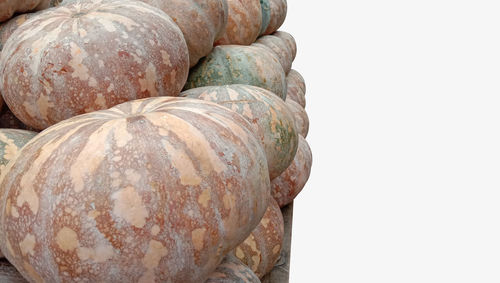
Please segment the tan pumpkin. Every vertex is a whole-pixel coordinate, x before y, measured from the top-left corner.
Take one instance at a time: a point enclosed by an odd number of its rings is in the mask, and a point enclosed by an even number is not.
[[[204,283],[259,283],[261,282],[257,276],[252,270],[233,255],[228,255],[217,268],[209,277]]]
[[[16,13],[24,13],[29,11],[40,10],[49,7],[51,0],[2,0],[0,3],[0,22],[6,21],[12,17]]]
[[[232,44],[237,45],[251,45],[257,38],[259,36],[262,23],[262,12],[260,0],[247,0],[243,1],[239,0],[227,0],[228,6],[228,19],[227,24],[221,37],[215,43],[215,45],[228,45]]]
[[[276,36],[272,35],[268,35],[260,37],[255,44],[260,44],[264,46],[273,52],[278,58],[286,74],[290,72],[292,66],[293,60],[293,56],[292,51],[289,46],[287,42],[280,38]]]
[[[32,282],[204,282],[220,263],[224,256],[244,240],[259,223],[267,208],[270,185],[265,154],[250,125],[242,116],[217,104],[193,99],[164,97],[131,101],[109,109],[81,115],[64,121],[40,133],[23,148],[14,162],[9,162],[0,184],[3,191],[0,201],[0,246],[8,260],[27,278]]]
[[[90,1],[78,0],[43,12],[29,19],[12,34],[5,45],[0,58],[0,86],[5,101],[13,113],[26,124],[37,129],[43,129],[58,122],[76,115],[110,107],[126,101],[145,97],[164,96],[177,96],[186,81],[189,69],[189,57],[187,47],[181,31],[168,15],[157,9],[139,1],[119,0],[98,0]]]
[[[28,19],[37,14],[35,13],[28,13],[26,14],[22,14],[15,17],[5,22],[0,24],[0,51],[2,50],[4,46],[8,39],[16,29]]]
[[[304,137],[308,137],[307,136],[309,129],[309,119],[307,113],[303,107],[296,102],[291,99],[287,98],[286,101],[287,105],[293,114],[295,119],[296,131],[297,129],[298,133]]]
[[[278,31],[273,34],[273,35],[278,37],[285,41],[288,44],[289,48],[292,52],[292,55],[293,61],[296,57],[297,51],[297,47],[296,42],[294,38],[290,33],[282,31]]]
[[[182,96],[200,99],[217,103],[240,114],[250,122],[256,135],[260,140],[266,153],[270,177],[272,179],[280,175],[291,163],[296,153],[298,142],[298,134],[295,128],[295,122],[294,117],[284,101],[273,93],[264,89],[258,87],[246,85],[228,85],[224,86],[218,86],[197,88],[191,89],[180,94]]]
[[[296,102],[304,108],[305,108],[306,104],[305,91],[305,83],[303,77],[297,71],[293,70],[287,75],[286,82],[287,80],[287,99],[290,99]]]
[[[272,270],[280,256],[284,237],[284,222],[282,213],[278,204],[274,199],[270,197],[269,206],[260,223],[252,232],[248,238],[233,251],[234,255],[250,268],[259,278],[261,278]]]
[[[312,162],[312,152],[306,140],[299,134],[299,146],[293,162],[280,176],[271,181],[272,191],[272,195],[280,207],[284,207],[293,201],[297,195],[301,192],[308,180],[311,172]]]
[[[228,5],[226,0],[140,0],[160,9],[167,13],[176,23],[182,31],[188,47],[191,67],[195,65],[200,59],[210,53],[213,48],[215,40],[221,36],[225,29],[228,17]]]
[[[287,1],[285,0],[269,0],[271,13],[269,25],[264,33],[265,35],[271,34],[278,30],[281,27],[285,20],[287,13]]]

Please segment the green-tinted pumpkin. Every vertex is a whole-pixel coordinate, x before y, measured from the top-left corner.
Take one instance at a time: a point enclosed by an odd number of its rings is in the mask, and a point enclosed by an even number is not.
[[[261,27],[260,34],[261,35],[265,32],[270,22],[271,14],[270,0],[260,0],[261,7],[262,13],[262,23]]]
[[[270,4],[271,13],[269,25],[268,26],[264,33],[265,35],[271,34],[278,30],[281,27],[285,20],[287,13],[287,0],[269,0]]]
[[[294,115],[296,128],[299,134],[303,136],[303,137],[307,137],[307,136],[309,129],[309,119],[307,113],[303,107],[296,102],[291,99],[287,98],[286,103],[289,108],[293,114]]]

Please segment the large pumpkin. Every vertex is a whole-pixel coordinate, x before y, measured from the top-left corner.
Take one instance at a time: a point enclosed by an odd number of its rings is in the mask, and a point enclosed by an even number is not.
[[[206,57],[202,59],[198,65],[191,69],[185,89],[207,86],[217,86],[233,84],[244,84],[256,86],[269,90],[285,100],[286,96],[286,77],[282,67],[277,57],[270,51],[261,47],[251,46],[226,45],[224,46],[218,46]]]
[[[284,237],[284,221],[282,213],[276,201],[270,197],[269,206],[264,216],[259,224],[245,241],[238,246],[233,252],[235,256],[252,269],[253,272],[260,278],[261,278],[272,270],[280,256]]]
[[[271,13],[270,20],[269,24],[264,34],[271,34],[278,30],[284,22],[287,14],[287,1],[285,0],[269,0]]]
[[[264,150],[252,132],[251,127],[242,116],[217,104],[193,99],[163,97],[128,102],[109,109],[78,116],[64,121],[42,132],[23,148],[14,162],[9,163],[0,185],[3,191],[0,201],[0,246],[5,255],[25,277],[34,282],[187,282],[203,282],[218,265],[224,256],[245,239],[258,224],[267,208],[270,184]]]
[[[293,162],[280,176],[271,181],[272,189],[272,195],[281,208],[292,202],[299,193],[301,192],[308,180],[310,175],[312,164],[312,152],[306,140],[300,135],[299,138],[299,146]]]
[[[308,115],[304,108],[296,102],[289,98],[286,98],[286,103],[289,108],[293,114],[295,119],[296,131],[297,129],[298,133],[304,137],[308,137],[307,136],[309,129],[309,120]]]
[[[228,21],[221,38],[216,41],[215,45],[228,45],[232,44],[243,45],[250,45],[256,40],[260,33],[262,22],[262,10],[260,0],[227,0],[228,6]]]
[[[292,162],[296,152],[298,143],[298,134],[295,129],[295,123],[293,115],[290,111],[285,102],[271,92],[261,88],[247,85],[228,85],[226,86],[220,86],[196,88],[181,93],[181,96],[200,99],[217,103],[240,114],[250,122],[256,135],[260,139],[266,153],[270,177],[272,179],[280,175]]]
[[[81,1],[72,2],[36,15],[23,24],[11,35],[2,52],[0,62],[0,87],[6,103],[15,115],[26,124],[38,129],[43,129],[58,122],[76,115],[101,109],[106,109],[114,105],[133,99],[164,95],[177,96],[185,82],[189,69],[189,57],[186,44],[181,31],[173,21],[163,12],[139,1],[117,0]]]
[[[287,99],[290,99],[296,102],[304,108],[305,108],[306,104],[305,91],[305,83],[303,78],[297,71],[293,70],[290,70],[292,71],[288,74],[286,79],[287,83]]]
[[[276,54],[286,74],[290,72],[293,61],[293,56],[292,51],[289,46],[287,42],[280,38],[276,36],[272,35],[261,36],[255,43],[264,46]]]
[[[29,13],[25,14],[22,14],[15,17],[1,24],[0,25],[0,51],[2,50],[4,45],[15,30],[28,19],[37,14],[35,13]]]
[[[251,269],[234,256],[228,254],[217,268],[209,277],[204,283],[260,283],[260,280]]]
[[[167,13],[176,23],[183,33],[186,40],[189,51],[190,61],[190,66],[194,66],[200,59],[210,53],[213,48],[215,40],[219,38],[225,29],[228,17],[228,7],[227,0],[140,0],[144,2],[160,9]]]
[[[271,13],[270,0],[260,0],[262,15],[262,22],[260,31],[259,35],[261,35],[264,33],[268,26],[270,22]]]

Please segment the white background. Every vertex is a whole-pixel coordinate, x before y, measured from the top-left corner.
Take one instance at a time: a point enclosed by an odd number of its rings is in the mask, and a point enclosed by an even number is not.
[[[498,1],[386,0],[307,1],[303,0],[288,0],[288,17],[282,29],[294,34],[300,50],[293,67],[304,75],[307,85],[307,109],[311,122],[308,140],[313,150],[314,164],[309,183],[295,202],[290,279],[292,283],[313,282],[500,282],[500,7]]]

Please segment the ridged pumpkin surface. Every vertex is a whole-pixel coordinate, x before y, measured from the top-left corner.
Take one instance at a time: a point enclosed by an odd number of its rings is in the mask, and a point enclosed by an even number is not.
[[[16,13],[22,13],[35,10],[44,9],[48,7],[51,1],[49,0],[2,0],[0,3],[0,22],[6,21],[12,17]]]
[[[214,42],[225,29],[228,17],[228,6],[226,0],[140,0],[160,9],[167,13],[176,23],[182,31],[188,47],[191,67],[195,65],[200,59],[210,53],[213,48]]]
[[[295,119],[296,131],[297,129],[298,133],[304,137],[308,137],[307,136],[309,129],[309,119],[307,113],[303,107],[296,102],[291,99],[287,98],[286,103],[289,108],[293,114]]]
[[[227,255],[224,259],[220,265],[216,269],[204,283],[260,283],[260,280],[251,269],[234,256],[232,255]]]
[[[262,20],[261,29],[259,35],[261,35],[264,33],[268,26],[270,22],[271,14],[270,0],[260,0],[262,15]]]
[[[282,213],[278,204],[274,199],[270,197],[269,206],[259,225],[252,232],[248,238],[233,251],[235,256],[252,269],[257,276],[261,278],[272,270],[274,266],[279,259],[283,242],[284,232],[284,222]]]
[[[290,72],[292,65],[294,59],[293,58],[292,50],[290,48],[287,42],[280,38],[276,36],[272,35],[268,35],[260,37],[255,44],[261,44],[266,47],[277,55],[280,62],[286,74]]]
[[[163,12],[139,1],[117,0],[97,0],[93,1],[74,1],[39,14],[28,20],[11,35],[2,52],[0,62],[0,87],[5,100],[12,112],[26,124],[38,129],[43,129],[58,122],[76,115],[101,109],[106,109],[123,102],[139,98],[167,95],[177,96],[185,82],[189,69],[189,57],[186,44],[181,31],[173,21]]]
[[[285,102],[272,93],[264,89],[257,87],[245,85],[230,85],[226,86],[204,87],[191,89],[180,94],[182,96],[200,99],[217,103],[240,114],[250,122],[256,135],[260,140],[266,153],[270,176],[271,180],[280,175],[292,162],[297,149],[298,141],[298,134],[295,129],[295,123],[293,115],[288,108]]]
[[[290,99],[296,102],[304,108],[305,108],[306,104],[305,91],[305,85],[304,80],[300,74],[296,71],[292,70],[289,74],[286,79],[287,81],[287,99]]]
[[[272,195],[281,208],[292,202],[299,193],[301,192],[308,180],[310,175],[312,164],[312,152],[306,140],[301,136],[299,136],[299,147],[293,162],[286,171],[276,178],[271,181],[272,189]]]
[[[289,48],[292,52],[292,55],[293,61],[296,57],[297,51],[297,47],[296,42],[294,38],[290,33],[282,31],[278,31],[273,34],[273,35],[278,37],[285,41],[288,44]]]
[[[206,57],[202,59],[198,65],[191,69],[185,89],[207,86],[217,86],[235,84],[244,84],[256,86],[269,90],[280,97],[285,101],[286,95],[286,77],[282,67],[277,57],[270,51],[261,47],[251,46],[227,45],[223,46],[218,46]]]
[[[262,22],[262,12],[260,0],[227,0],[228,6],[228,21],[225,29],[220,39],[216,41],[215,45],[228,45],[232,44],[243,45],[250,45],[256,40],[260,33]]]
[[[5,255],[25,277],[34,282],[165,282],[203,282],[218,265],[226,254],[244,240],[259,223],[267,208],[270,184],[264,150],[252,132],[251,127],[242,116],[217,104],[193,99],[164,97],[139,100],[122,104],[107,110],[99,111],[68,119],[42,132],[23,148],[15,162],[9,163],[0,186],[3,190],[0,206],[0,246]]]
[[[271,13],[270,20],[269,24],[264,34],[271,34],[278,30],[281,27],[285,20],[287,13],[287,1],[285,0],[269,0]]]

